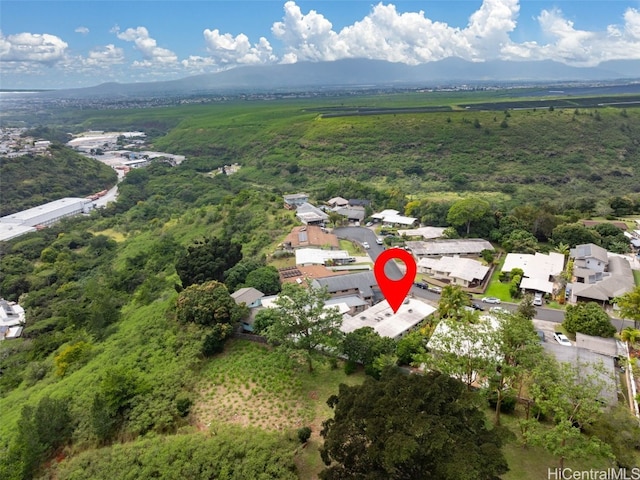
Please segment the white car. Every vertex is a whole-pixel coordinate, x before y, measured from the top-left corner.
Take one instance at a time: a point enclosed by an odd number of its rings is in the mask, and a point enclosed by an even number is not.
[[[510,313],[507,309],[500,307],[491,307],[490,310],[490,312],[497,313]]]
[[[560,345],[567,346],[571,347],[572,345],[571,341],[561,332],[555,332],[554,334],[554,338]]]
[[[362,245],[365,249],[369,249],[370,247],[371,246],[367,243],[369,242],[363,242]]]
[[[383,239],[379,237],[376,238],[376,243],[379,245],[383,245]]]
[[[543,297],[542,293],[536,292],[533,301],[533,305],[536,306],[542,306],[543,304]]]
[[[498,298],[494,297],[486,297],[482,298],[482,300],[483,303],[496,304],[500,304],[501,302],[502,301]]]

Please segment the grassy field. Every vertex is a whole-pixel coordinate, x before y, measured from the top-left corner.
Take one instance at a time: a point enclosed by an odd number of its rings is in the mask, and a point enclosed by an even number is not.
[[[323,466],[318,451],[321,441],[319,435],[322,421],[332,416],[332,411],[326,404],[327,399],[338,392],[338,384],[343,383],[352,385],[362,383],[363,373],[346,376],[341,368],[331,369],[328,364],[316,363],[314,372],[309,373],[305,366],[296,364],[287,353],[272,350],[269,346],[236,339],[228,344],[224,353],[209,361],[203,368],[198,389],[199,395],[192,413],[193,421],[199,429],[207,429],[218,422],[257,426],[268,431],[293,432],[300,427],[309,426],[312,430],[311,440],[299,453],[296,463],[299,469],[301,479],[314,479]]]

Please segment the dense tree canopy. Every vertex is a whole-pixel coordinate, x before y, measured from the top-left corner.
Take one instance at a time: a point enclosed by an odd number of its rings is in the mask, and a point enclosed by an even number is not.
[[[210,280],[215,280],[221,282],[224,280],[224,272],[228,270],[239,262],[242,258],[241,245],[233,242],[228,238],[219,239],[213,236],[188,247],[188,250],[180,256],[176,265],[176,270],[182,282],[184,288],[196,283],[203,283]]]
[[[346,356],[349,361],[361,363],[366,366],[373,364],[373,361],[380,355],[393,353],[395,349],[395,344],[393,340],[387,337],[382,337],[371,327],[363,327],[346,334],[341,346],[342,353]]]
[[[640,286],[636,286],[635,289],[621,296],[616,298],[616,303],[620,310],[620,314],[622,318],[633,320],[636,329],[640,324]]]
[[[468,198],[455,202],[450,208],[447,215],[448,223],[457,227],[464,226],[467,236],[470,232],[471,226],[472,223],[481,221],[483,219],[490,216],[491,213],[490,204],[485,200],[477,198]]]
[[[606,337],[613,337],[616,331],[615,327],[612,324],[610,318],[604,310],[597,304],[593,302],[567,306],[563,326],[569,333],[573,333],[579,332],[588,335]]]
[[[327,403],[334,409],[334,417],[325,421],[321,435],[326,439],[320,454],[327,467],[320,475],[323,480],[371,479],[387,480],[418,480],[423,479],[456,480],[467,478],[482,480],[492,480],[508,470],[506,461],[500,449],[501,441],[495,430],[487,431],[484,414],[473,403],[472,396],[459,381],[435,372],[424,375],[404,375],[390,368],[384,371],[379,381],[367,377],[363,385],[353,386],[341,385],[337,396],[332,396]]]
[[[199,285],[192,285],[183,290],[178,297],[176,305],[176,315],[178,320],[182,323],[194,323],[206,326],[211,326],[215,324],[231,324],[240,320],[245,316],[247,312],[246,308],[239,307],[230,295],[224,284],[214,281],[210,281]]]

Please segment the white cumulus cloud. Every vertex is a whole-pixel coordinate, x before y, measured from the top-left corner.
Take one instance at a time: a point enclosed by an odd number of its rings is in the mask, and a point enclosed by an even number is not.
[[[37,34],[24,32],[16,34],[5,36],[0,33],[0,60],[4,62],[34,62],[48,64],[52,64],[63,59],[67,50],[68,44],[58,37],[54,35],[46,34]]]
[[[84,26],[78,26],[74,31],[83,35],[89,34],[90,29]]]
[[[210,54],[211,60],[217,65],[240,64],[258,64],[271,63],[275,61],[276,57],[270,44],[266,38],[260,37],[258,43],[251,45],[249,39],[246,35],[241,33],[234,37],[229,33],[221,34],[218,29],[211,30],[205,29],[203,33],[205,39],[207,50]]]
[[[102,47],[98,47],[91,50],[86,58],[83,59],[83,63],[88,66],[107,67],[124,63],[125,58],[123,49],[111,44]]]
[[[115,30],[118,38],[126,41],[133,42],[137,49],[142,55],[144,60],[133,62],[134,66],[146,67],[154,65],[165,65],[177,63],[177,55],[169,49],[159,47],[155,39],[149,36],[148,30],[142,26],[135,28],[129,28],[122,32],[116,27]]]

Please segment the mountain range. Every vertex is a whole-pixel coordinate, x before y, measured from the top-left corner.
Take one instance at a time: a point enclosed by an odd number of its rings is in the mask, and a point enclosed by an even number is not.
[[[412,66],[400,63],[365,59],[346,59],[329,62],[302,62],[291,64],[244,66],[218,72],[198,75],[176,80],[139,83],[106,83],[92,87],[51,91],[46,95],[82,97],[119,96],[126,97],[177,94],[281,91],[379,87],[434,87],[447,85],[512,84],[565,82],[589,82],[640,79],[640,60],[603,62],[598,67],[575,67],[552,61],[524,61],[518,62],[497,60],[482,62],[471,62],[456,58],[449,59]]]

